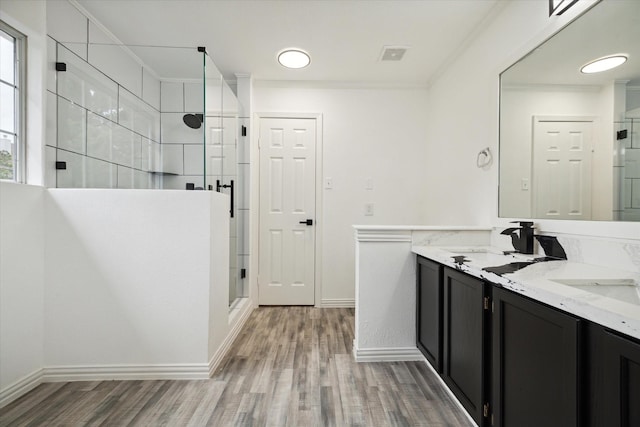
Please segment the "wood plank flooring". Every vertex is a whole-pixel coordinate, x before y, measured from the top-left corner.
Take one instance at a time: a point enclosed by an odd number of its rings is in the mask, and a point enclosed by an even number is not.
[[[310,307],[260,307],[254,311],[214,376],[208,380],[154,381],[115,381],[50,383],[44,384],[0,410],[0,426],[301,426],[305,427],[346,426],[468,426],[472,425],[454,404],[429,369],[421,362],[355,363],[352,354],[354,309],[321,309]]]

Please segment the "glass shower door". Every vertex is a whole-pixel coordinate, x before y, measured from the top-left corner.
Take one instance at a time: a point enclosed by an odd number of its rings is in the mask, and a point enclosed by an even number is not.
[[[230,197],[229,264],[229,306],[238,298],[246,296],[243,284],[245,275],[244,258],[244,222],[238,203],[243,197],[243,191],[244,185],[238,172],[238,103],[237,98],[229,86],[222,78],[218,79],[214,78],[213,72],[207,72],[206,113],[206,120],[207,126],[205,138],[206,178],[207,188],[216,191],[226,194]],[[215,68],[213,63],[207,56],[207,68]],[[214,86],[219,83],[219,87]]]

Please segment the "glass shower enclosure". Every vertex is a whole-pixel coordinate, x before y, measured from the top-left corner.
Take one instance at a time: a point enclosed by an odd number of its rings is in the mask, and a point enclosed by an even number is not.
[[[48,37],[46,164],[46,182],[49,187],[70,188],[149,189],[219,191],[230,195],[230,267],[229,302],[247,295],[243,283],[244,267],[243,263],[244,221],[237,221],[237,199],[245,185],[237,172],[238,120],[239,103],[205,48],[188,47],[128,46],[96,41],[88,43],[69,43]]]

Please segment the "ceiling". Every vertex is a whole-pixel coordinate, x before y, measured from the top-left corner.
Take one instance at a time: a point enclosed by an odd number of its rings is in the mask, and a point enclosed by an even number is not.
[[[91,14],[125,44],[175,46],[205,46],[226,79],[235,80],[235,73],[250,74],[258,80],[338,82],[342,83],[425,86],[455,57],[468,41],[505,3],[498,0],[108,0],[75,0],[78,4]],[[313,62],[307,68],[289,71],[276,62],[277,52],[289,47],[298,47],[310,53]],[[401,62],[381,62],[379,58],[383,47],[389,45],[410,47]]]
[[[587,85],[600,86],[616,80],[629,81],[628,85],[635,86],[640,85],[640,0],[617,0],[600,2],[509,69],[502,75],[502,82],[511,85],[550,85]],[[620,67],[605,72],[587,75],[580,72],[581,66],[595,59],[619,53],[628,54],[628,61]]]

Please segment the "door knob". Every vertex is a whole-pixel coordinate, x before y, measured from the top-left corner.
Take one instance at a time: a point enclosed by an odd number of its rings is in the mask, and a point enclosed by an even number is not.
[[[301,221],[298,223],[302,224],[306,224],[308,226],[312,226],[313,224],[313,220],[311,219],[306,219],[305,221]]]

